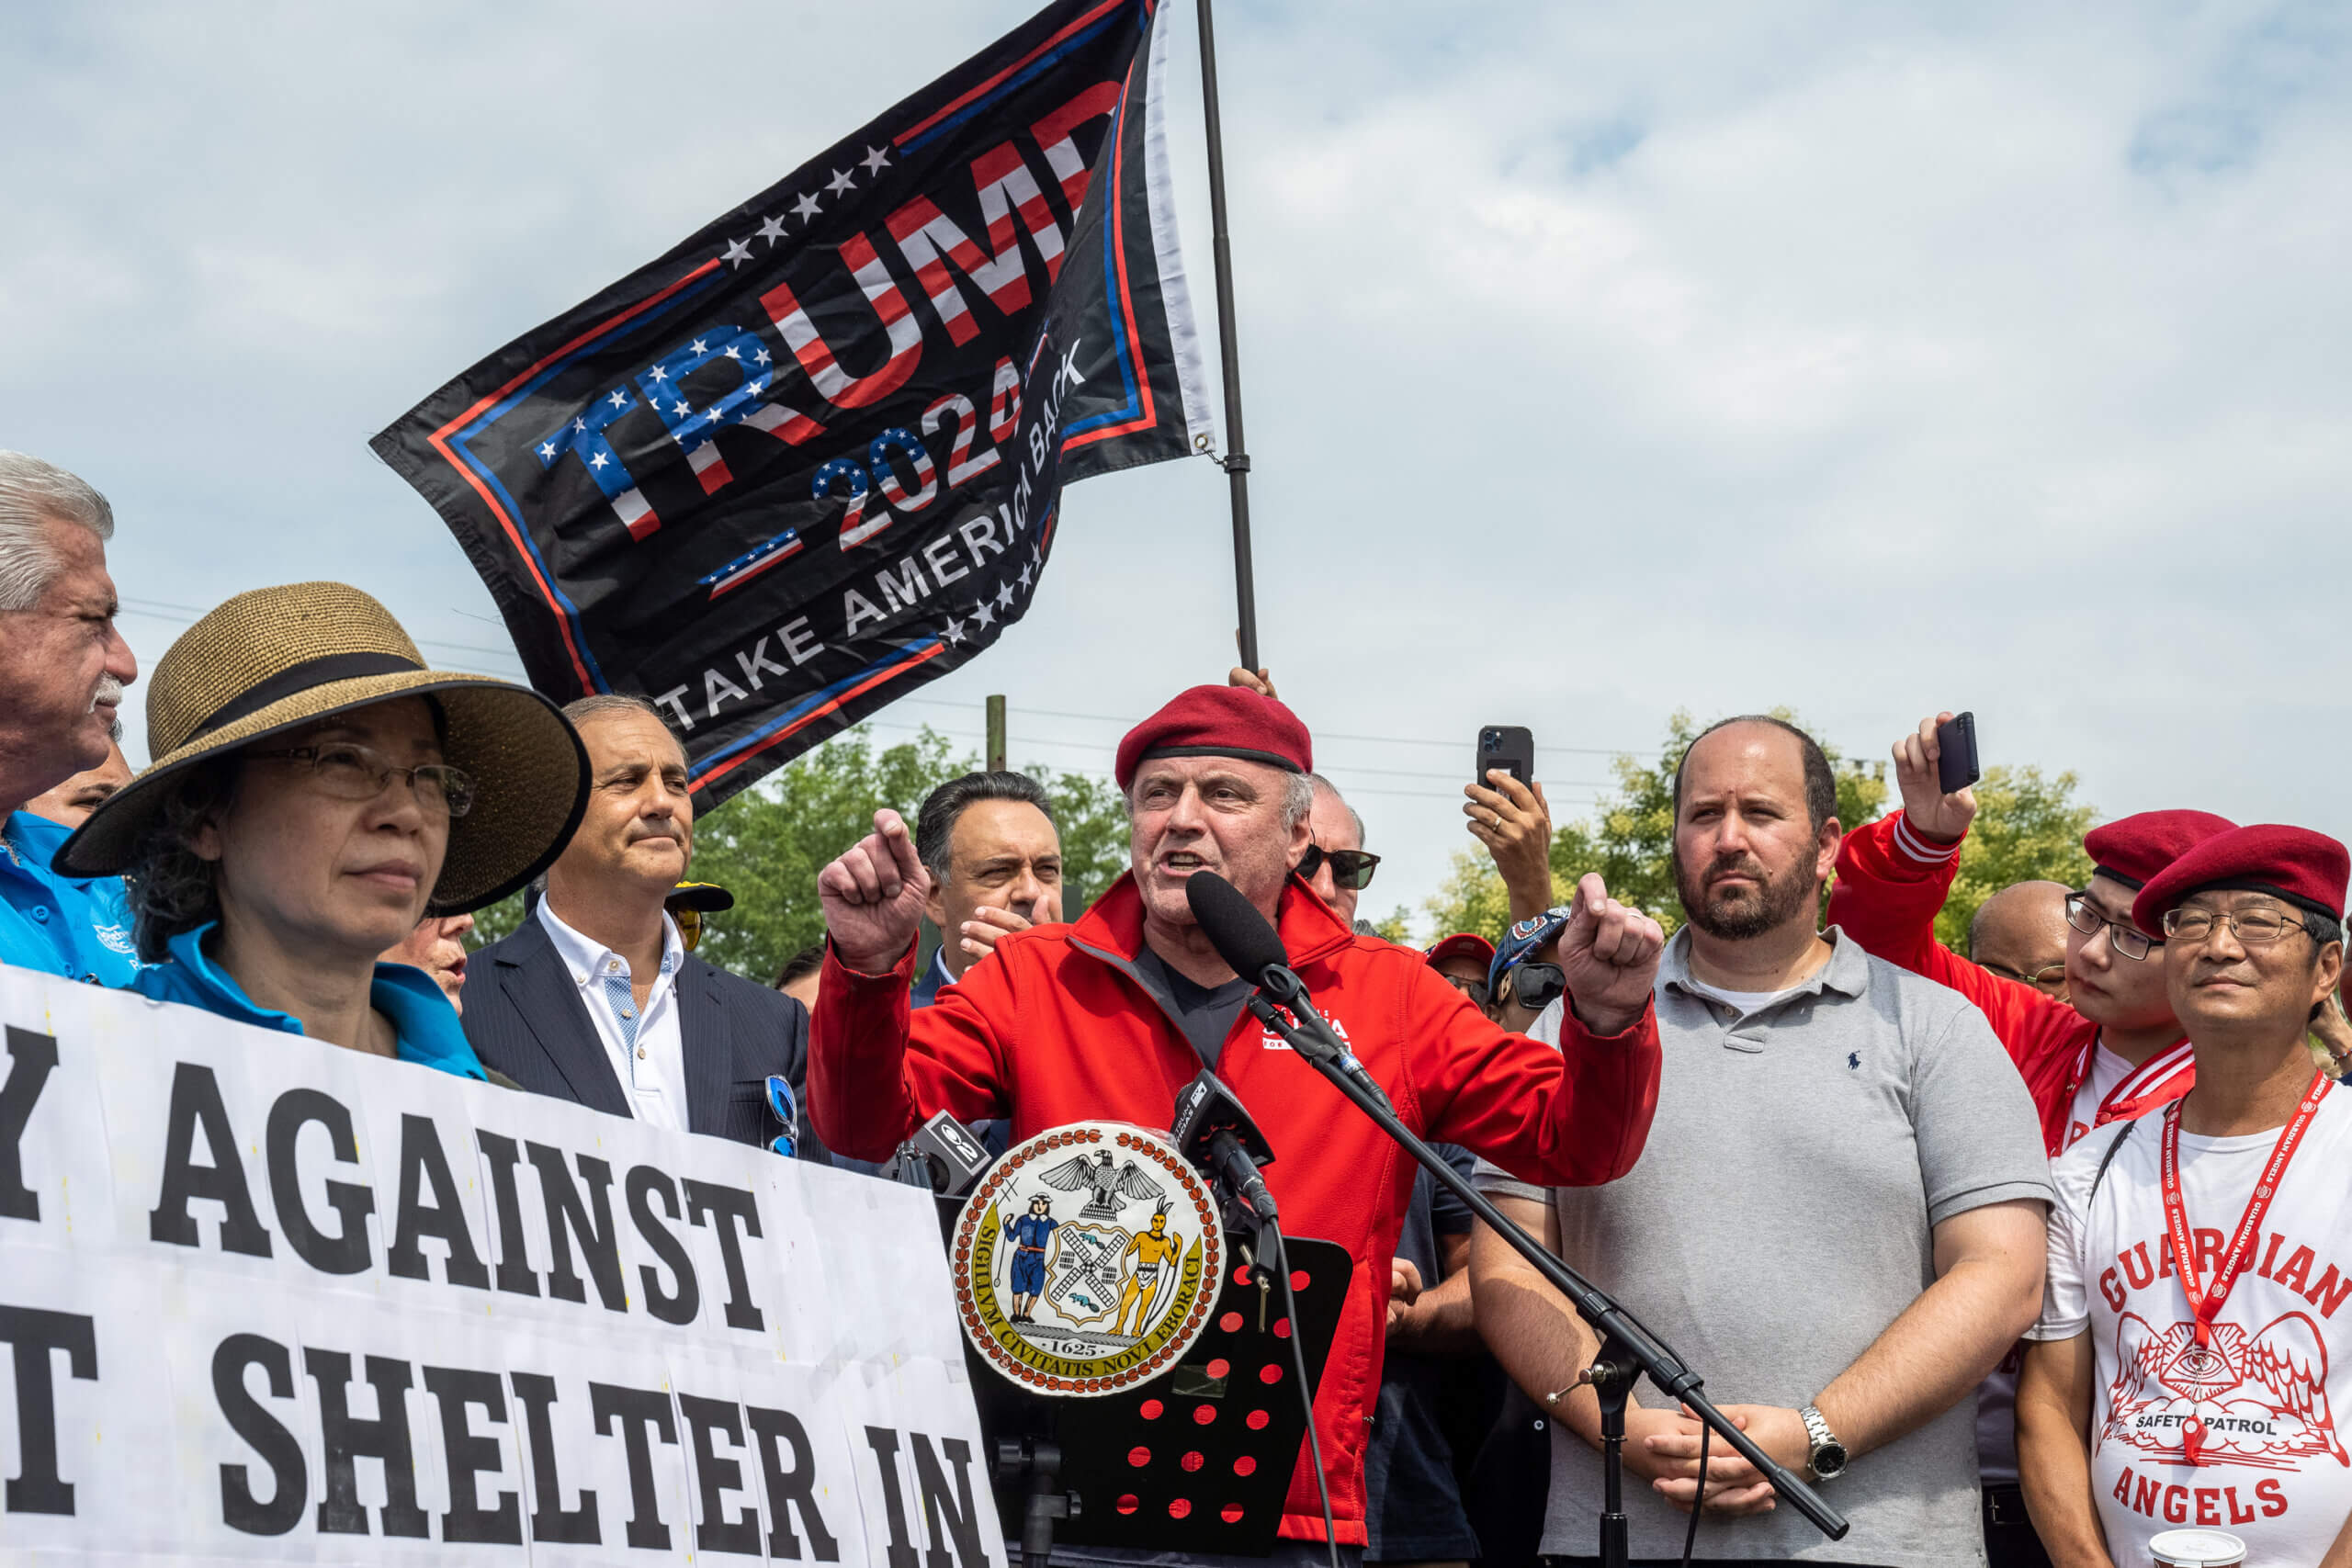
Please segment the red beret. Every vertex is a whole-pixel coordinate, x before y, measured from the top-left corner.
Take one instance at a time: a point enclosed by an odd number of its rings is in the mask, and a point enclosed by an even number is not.
[[[1445,937],[1427,950],[1426,958],[1431,967],[1449,958],[1464,957],[1474,959],[1483,971],[1490,966],[1496,951],[1493,942],[1485,937],[1473,933],[1456,933]]]
[[[2095,828],[2084,836],[2084,846],[2094,861],[2096,872],[2137,891],[2188,851],[2219,834],[2233,830],[2237,824],[2216,815],[2196,810],[2160,810],[2136,814]],[[2153,934],[2154,926],[2142,928]]]
[[[1244,688],[1227,685],[1200,685],[1182,693],[1125,735],[1116,752],[1115,779],[1122,791],[1130,786],[1140,763],[1148,758],[1171,756],[1224,756],[1255,761],[1302,773],[1312,771],[1311,738],[1306,727],[1283,703]]]
[[[2340,920],[2352,872],[2352,854],[2336,840],[2308,829],[2284,825],[2250,825],[2211,837],[2185,853],[2148,883],[2135,900],[2132,919],[2143,932],[2160,931],[2162,917],[2194,893],[2210,889],[2236,889],[2266,893],[2330,920]]]

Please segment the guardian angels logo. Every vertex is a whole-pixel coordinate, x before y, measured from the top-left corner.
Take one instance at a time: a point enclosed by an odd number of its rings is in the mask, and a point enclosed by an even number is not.
[[[1081,1397],[1112,1394],[1150,1380],[1175,1361],[1204,1331],[1222,1270],[1222,1238],[1211,1188],[1162,1135],[1143,1127],[1110,1122],[1052,1129],[1015,1145],[990,1170],[965,1205],[954,1234],[953,1258],[959,1316],[972,1343],[1002,1375],[1040,1392]]]
[[[2104,1434],[2174,1462],[2210,1465],[2226,1463],[2269,1469],[2299,1469],[2304,1457],[2326,1456],[2349,1468],[2352,1461],[2334,1428],[2326,1391],[2328,1352],[2316,1323],[2301,1312],[2289,1313],[2253,1335],[2233,1323],[2214,1325],[2210,1346],[2197,1343],[2192,1323],[2176,1323],[2161,1333],[2136,1314],[2126,1312],[2117,1327],[2119,1376],[2111,1388]]]

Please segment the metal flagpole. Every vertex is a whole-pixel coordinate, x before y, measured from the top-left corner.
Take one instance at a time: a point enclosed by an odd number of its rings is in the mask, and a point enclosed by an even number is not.
[[[1238,640],[1241,665],[1254,671],[1260,665],[1254,600],[1254,580],[1248,493],[1249,457],[1246,450],[1224,173],[1211,0],[1197,0],[1212,220],[1213,251],[1226,414],[1227,452],[1221,463],[1229,479],[1238,609]]]

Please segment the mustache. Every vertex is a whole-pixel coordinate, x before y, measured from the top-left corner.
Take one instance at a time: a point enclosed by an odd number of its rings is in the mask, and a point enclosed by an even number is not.
[[[93,691],[88,711],[92,712],[101,704],[119,705],[124,694],[123,684],[109,674],[102,674]]]
[[[1708,866],[1702,880],[1712,881],[1722,875],[1736,873],[1750,876],[1760,882],[1770,881],[1769,874],[1759,860],[1751,854],[1743,853],[1725,857],[1720,857]]]

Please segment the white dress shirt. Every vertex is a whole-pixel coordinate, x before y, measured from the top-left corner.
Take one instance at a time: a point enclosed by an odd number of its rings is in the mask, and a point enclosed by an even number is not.
[[[666,911],[662,917],[663,946],[660,970],[649,988],[641,1010],[635,1006],[629,960],[573,930],[554,913],[548,900],[541,897],[536,913],[574,982],[635,1116],[656,1127],[690,1131],[674,979],[686,953],[679,931]]]

